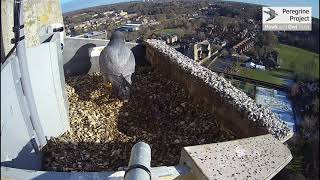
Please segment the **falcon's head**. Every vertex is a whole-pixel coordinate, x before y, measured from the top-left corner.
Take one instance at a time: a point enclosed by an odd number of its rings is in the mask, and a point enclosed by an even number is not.
[[[119,31],[114,31],[116,32],[113,32],[111,37],[110,39],[110,43],[113,44],[121,43],[125,43],[124,33],[123,35],[123,33]]]

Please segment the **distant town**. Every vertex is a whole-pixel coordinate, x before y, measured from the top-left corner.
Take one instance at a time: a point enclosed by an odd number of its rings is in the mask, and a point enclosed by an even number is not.
[[[319,19],[313,18],[312,31],[304,32],[262,31],[261,24],[261,6],[259,5],[232,2],[214,1],[193,1],[159,1],[131,2],[100,6],[71,12],[64,14],[64,22],[67,36],[83,38],[109,39],[113,31],[123,31],[127,42],[141,43],[146,39],[150,38],[163,40],[178,51],[200,64],[230,80],[232,84],[246,93],[258,103],[269,107],[293,128],[297,133],[296,141],[291,143],[293,153],[297,156],[305,156],[303,148],[310,148],[309,151],[315,151],[311,145],[319,135],[314,135],[318,126],[319,105]],[[301,172],[306,176],[311,172],[315,172],[320,163],[304,160],[294,159],[291,164],[298,164],[301,169],[297,170],[288,165],[287,170]],[[300,139],[304,142],[297,143]]]

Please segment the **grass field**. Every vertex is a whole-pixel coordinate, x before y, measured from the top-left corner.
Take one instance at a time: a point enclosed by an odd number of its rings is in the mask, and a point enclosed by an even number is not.
[[[251,69],[242,67],[238,67],[239,70],[238,74],[242,76],[258,80],[262,81],[279,85],[287,85],[286,81],[284,78],[283,74],[279,73],[281,72],[271,71],[264,71],[256,69]]]
[[[291,79],[292,81],[296,73],[299,80],[306,77],[310,77],[319,79],[319,54],[318,54],[298,48],[291,46],[281,44],[274,48],[279,52],[280,69],[274,70],[268,70],[264,71],[255,69],[251,69],[242,67],[238,67],[239,72],[237,74],[254,79],[280,85],[290,85]]]
[[[280,66],[282,69],[286,69],[291,70],[298,74],[299,75],[306,75],[310,76],[314,78],[319,78],[319,54],[318,54],[298,48],[291,46],[281,44],[274,48],[279,52]]]

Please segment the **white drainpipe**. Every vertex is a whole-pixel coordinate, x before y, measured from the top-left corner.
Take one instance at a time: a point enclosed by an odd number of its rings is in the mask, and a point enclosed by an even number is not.
[[[40,148],[44,146],[47,142],[42,128],[40,122],[40,121],[36,107],[34,96],[31,85],[31,82],[29,74],[27,60],[25,43],[24,32],[24,24],[23,3],[24,5],[23,0],[15,0],[14,5],[15,9],[14,14],[15,19],[14,20],[15,28],[19,28],[19,37],[15,36],[15,41],[18,41],[17,44],[16,52],[18,59],[21,75],[21,79],[23,90],[26,100],[30,113],[30,119],[34,129],[37,136],[37,138],[36,138],[39,142],[39,144]]]

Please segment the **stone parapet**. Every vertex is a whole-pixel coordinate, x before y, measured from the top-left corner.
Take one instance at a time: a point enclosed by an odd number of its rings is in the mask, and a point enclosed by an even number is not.
[[[184,147],[181,153],[180,163],[190,167],[195,177],[200,180],[209,180],[214,179],[218,180],[235,179],[262,179],[266,180],[271,179],[283,169],[292,159],[291,153],[287,146],[283,144],[272,136],[271,134],[259,136],[218,143]]]
[[[154,66],[166,72],[168,76],[181,84],[189,93],[197,103],[205,103],[217,116],[224,126],[232,130],[240,138],[248,137],[266,134],[270,133],[276,138],[283,142],[292,137],[293,133],[286,123],[282,121],[269,109],[260,105],[256,104],[254,100],[235,87],[227,80],[208,69],[198,64],[191,59],[177,51],[173,48],[165,44],[164,41],[152,39],[145,40],[146,50],[146,59]]]

